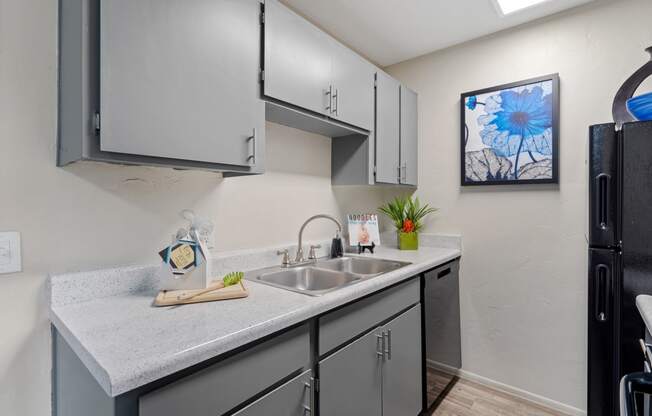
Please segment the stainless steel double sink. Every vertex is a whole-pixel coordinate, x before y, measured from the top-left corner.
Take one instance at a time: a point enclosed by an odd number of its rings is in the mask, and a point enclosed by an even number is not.
[[[319,259],[305,265],[283,268],[277,267],[246,273],[246,279],[288,290],[313,296],[318,296],[398,269],[411,263],[364,257],[345,257],[330,259]]]

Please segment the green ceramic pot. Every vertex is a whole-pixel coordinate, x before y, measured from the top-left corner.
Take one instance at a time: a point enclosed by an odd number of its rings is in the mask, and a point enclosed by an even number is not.
[[[400,250],[418,250],[419,241],[417,232],[406,233],[398,231],[398,246]]]

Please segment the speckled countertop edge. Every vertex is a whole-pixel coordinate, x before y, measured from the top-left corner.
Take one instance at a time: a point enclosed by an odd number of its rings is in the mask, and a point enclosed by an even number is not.
[[[109,396],[116,396],[284,329],[354,300],[416,275],[460,256],[461,250],[453,248],[423,248],[413,253],[380,246],[375,257],[414,263],[403,268],[330,293],[320,297],[311,297],[248,281],[251,294],[248,303],[227,302],[217,307],[220,302],[184,306],[167,321],[162,318],[168,328],[145,328],[154,339],[149,339],[140,346],[135,331],[139,324],[139,315],[161,309],[151,307],[151,295],[127,293],[71,305],[56,306],[51,309],[51,321]],[[233,316],[243,315],[242,320],[219,326],[211,319],[221,313]],[[183,341],[169,343],[170,328],[175,328],[173,334]],[[184,328],[193,317],[197,316],[197,327]],[[109,324],[103,325],[102,318],[114,313]],[[124,343],[133,345],[134,353],[124,347]],[[115,346],[101,344],[103,339]],[[160,335],[160,345],[155,342]]]

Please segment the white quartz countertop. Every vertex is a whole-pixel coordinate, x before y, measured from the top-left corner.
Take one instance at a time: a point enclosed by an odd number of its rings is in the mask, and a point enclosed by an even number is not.
[[[88,299],[75,303],[53,304],[51,308],[52,323],[109,395],[116,396],[269,335],[354,300],[416,275],[460,256],[460,249],[424,247],[417,251],[403,251],[386,247],[378,247],[373,257],[409,262],[413,264],[398,270],[339,289],[319,297],[313,297],[245,280],[250,293],[249,298],[162,308],[152,306],[153,294],[151,287],[141,292],[119,293],[114,295]]]
[[[648,331],[652,333],[652,296],[648,295],[638,295],[636,298],[636,304],[640,314],[641,315],[646,326]]]

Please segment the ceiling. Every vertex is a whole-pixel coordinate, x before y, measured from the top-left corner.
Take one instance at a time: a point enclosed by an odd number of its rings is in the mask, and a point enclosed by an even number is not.
[[[589,2],[594,0],[549,0],[537,6],[503,17],[497,10],[494,0],[291,0],[280,0],[285,4],[355,50],[381,66],[386,66],[534,20],[546,16]]]

